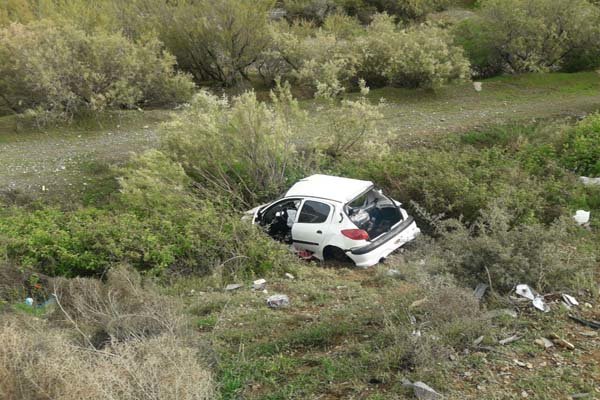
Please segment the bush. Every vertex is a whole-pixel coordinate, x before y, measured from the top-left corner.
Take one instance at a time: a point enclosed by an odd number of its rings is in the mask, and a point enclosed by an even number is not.
[[[232,102],[218,98],[204,91],[197,94],[191,104],[170,123],[166,125],[165,150],[173,160],[181,164],[186,173],[191,177],[198,192],[204,199],[228,199],[234,206],[249,207],[274,199],[292,182],[301,177],[314,166],[313,156],[310,152],[303,152],[303,138],[296,133],[304,115],[299,109],[296,101],[292,100],[288,89],[280,91],[280,97],[273,93],[271,105],[257,101],[254,93],[250,92],[234,98]]]
[[[567,133],[566,138],[562,152],[562,162],[565,167],[580,175],[589,176],[600,176],[600,114],[595,114],[578,123],[576,127],[572,129]]]
[[[188,76],[174,73],[175,58],[162,50],[162,45],[156,40],[134,43],[129,41],[120,34],[100,33],[88,34],[66,23],[59,25],[45,20],[24,25],[16,23],[0,30],[0,98],[16,113],[30,112],[42,120],[47,116],[55,118],[68,118],[89,111],[99,111],[109,108],[128,108],[144,105],[158,105],[171,104],[188,100],[194,87]]]
[[[469,65],[462,53],[461,49],[453,45],[450,35],[445,30],[425,25],[400,30],[391,17],[385,14],[377,14],[366,28],[360,28],[355,20],[332,15],[326,19],[323,28],[312,31],[301,24],[289,26],[280,24],[273,27],[273,48],[264,53],[263,64],[271,66],[267,76],[270,80],[277,73],[290,80],[317,90],[319,86],[326,86],[334,89],[334,93],[358,86],[359,79],[364,79],[368,85],[380,86],[387,84],[398,86],[436,88],[448,83],[467,79],[469,74]]]
[[[182,306],[171,299],[161,295],[150,281],[142,278],[137,272],[124,266],[115,266],[107,272],[105,282],[91,278],[55,278],[50,285],[59,305],[50,317],[56,320],[64,320],[68,324],[76,323],[79,329],[86,337],[86,343],[98,349],[112,343],[143,339],[163,335],[178,336],[183,333],[185,322],[182,316]]]
[[[512,211],[501,206],[493,205],[485,209],[475,223],[468,227],[456,220],[449,220],[444,223],[445,233],[436,242],[427,244],[416,257],[423,257],[432,270],[441,273],[451,273],[462,283],[473,287],[480,282],[490,283],[494,291],[505,293],[513,289],[516,284],[527,283],[541,292],[571,289],[582,286],[578,280],[583,278],[587,282],[593,282],[595,260],[593,255],[585,250],[586,234],[581,231],[570,218],[561,218],[549,225],[535,223],[515,225],[511,222],[513,218]]]
[[[121,204],[115,202],[113,211],[89,207],[67,212],[49,208],[32,212],[16,208],[5,210],[0,222],[0,235],[3,239],[5,255],[19,265],[28,266],[53,276],[100,275],[117,263],[124,262],[141,271],[149,271],[156,274],[169,270],[173,272],[206,274],[216,271],[222,273],[224,280],[289,269],[291,257],[283,247],[271,240],[250,224],[240,220],[240,215],[230,210],[213,197],[214,202],[195,200],[186,186],[188,179],[181,168],[156,151],[138,159],[131,169],[123,171]]]
[[[411,20],[421,20],[429,13],[446,9],[450,4],[451,0],[338,0],[339,3],[349,15],[356,16],[363,22],[368,23],[375,13],[386,13],[395,17],[406,21]]]
[[[566,68],[570,70],[592,68],[598,65],[600,57],[600,31],[598,22],[600,18],[600,10],[585,0],[487,0],[482,3],[478,18],[465,21],[457,30],[459,43],[465,46],[466,51],[479,74],[487,76],[500,71],[515,73],[545,71]]]
[[[0,348],[0,398],[19,400],[39,400],[51,398],[70,400],[85,398],[96,400],[114,398],[127,400],[175,398],[185,400],[211,400],[216,396],[211,372],[198,360],[198,351],[174,336],[164,335],[146,340],[136,340],[112,345],[101,351],[79,346],[70,337],[70,331],[45,328],[40,330],[40,320],[22,322],[15,318],[3,317],[0,326],[0,339],[3,344]]]

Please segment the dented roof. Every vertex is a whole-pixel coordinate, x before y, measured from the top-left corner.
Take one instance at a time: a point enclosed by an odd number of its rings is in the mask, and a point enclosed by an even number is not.
[[[290,188],[284,197],[298,196],[301,197],[313,197],[327,199],[343,203],[349,202],[368,190],[374,186],[371,181],[360,180],[340,177],[327,175],[316,174],[303,179],[299,181]]]

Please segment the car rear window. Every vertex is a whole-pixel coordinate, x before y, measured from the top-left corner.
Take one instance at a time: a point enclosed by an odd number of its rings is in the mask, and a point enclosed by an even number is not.
[[[299,216],[298,223],[322,223],[326,221],[328,216],[330,212],[330,206],[326,204],[320,202],[307,200],[304,204],[301,211]]]

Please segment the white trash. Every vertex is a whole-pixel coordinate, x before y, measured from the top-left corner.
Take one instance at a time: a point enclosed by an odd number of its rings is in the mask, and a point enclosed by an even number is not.
[[[574,216],[573,217],[577,224],[581,226],[586,224],[589,223],[590,217],[590,211],[581,210],[577,210]]]
[[[475,91],[480,92],[482,91],[482,82],[473,82],[473,86],[475,90]]]
[[[263,279],[258,279],[253,282],[253,289],[259,291],[261,291],[265,289],[267,280]]]
[[[580,179],[580,181],[586,186],[600,186],[600,177],[594,177],[596,178],[582,176],[578,178]]]
[[[29,297],[25,299],[25,304],[28,306],[33,306],[33,302],[34,302],[33,298]]]

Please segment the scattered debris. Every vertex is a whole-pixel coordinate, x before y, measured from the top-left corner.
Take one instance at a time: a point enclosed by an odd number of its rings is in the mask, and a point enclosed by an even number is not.
[[[557,335],[553,333],[549,335],[550,339],[552,339],[553,343],[560,347],[562,347],[570,350],[574,350],[575,346],[571,343],[566,340],[561,338]]]
[[[596,177],[594,178],[582,176],[579,178],[582,183],[587,186],[593,186],[597,185],[600,186],[600,177]]]
[[[505,345],[516,341],[520,339],[521,339],[521,337],[517,335],[514,335],[507,338],[500,340],[499,343],[501,345]]]
[[[290,305],[289,297],[287,295],[281,294],[277,294],[270,296],[267,300],[267,305],[272,308],[281,308],[286,307]]]
[[[295,278],[295,276],[290,273],[285,273],[285,277],[291,280],[294,280]]]
[[[33,298],[29,297],[28,296],[25,300],[25,304],[28,306],[33,306],[33,302],[34,302]]]
[[[570,314],[569,313],[569,318],[585,326],[595,329],[600,329],[600,322],[598,322],[591,320],[586,320],[574,315]]]
[[[267,281],[264,279],[258,279],[253,282],[253,289],[259,291],[265,290],[266,284]]]
[[[524,284],[520,284],[516,286],[516,293],[523,297],[524,297],[530,300],[534,300],[536,296],[535,295],[533,289],[531,289],[528,285]]]
[[[474,291],[474,295],[477,300],[481,301],[481,300],[485,294],[486,291],[488,287],[488,285],[483,283],[479,283],[475,289]]]
[[[473,345],[476,346],[478,346],[481,342],[482,344],[482,342],[484,338],[484,336],[481,336],[479,337],[473,341]]]
[[[403,379],[402,382],[403,386],[408,387],[412,387],[415,395],[419,400],[432,400],[443,399],[443,396],[437,392],[432,388],[423,382],[419,381],[412,383],[407,379]]]
[[[509,316],[513,318],[517,318],[518,315],[517,312],[511,309],[495,309],[487,312],[486,315],[487,318],[495,318],[503,316]]]
[[[238,289],[242,287],[244,285],[240,284],[229,284],[225,287],[225,291],[233,291]]]
[[[581,210],[577,210],[574,216],[573,217],[577,224],[581,226],[584,226],[588,224],[590,219],[590,211]]]
[[[578,306],[579,304],[579,303],[574,297],[567,294],[562,294],[562,298],[566,306],[570,308],[571,307]]]
[[[473,82],[473,86],[476,92],[481,92],[482,90],[482,82]]]
[[[516,359],[514,359],[513,362],[518,366],[529,369],[533,369],[533,365],[531,363],[527,363],[520,361]]]
[[[390,269],[386,271],[385,275],[389,277],[399,278],[403,276],[402,275],[401,272],[395,269]]]
[[[522,284],[517,285],[515,290],[517,294],[530,300],[532,300],[532,305],[539,310],[545,312],[549,312],[549,306],[545,302],[543,297],[535,292],[529,285]]]
[[[550,340],[544,337],[540,337],[534,341],[534,343],[543,348],[546,349],[553,347],[554,345]]]

